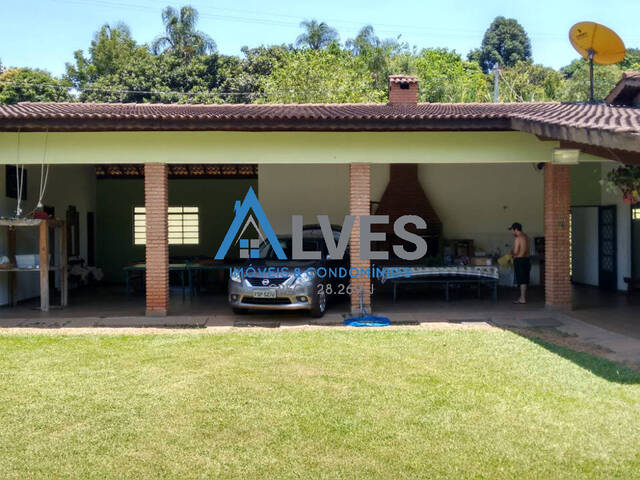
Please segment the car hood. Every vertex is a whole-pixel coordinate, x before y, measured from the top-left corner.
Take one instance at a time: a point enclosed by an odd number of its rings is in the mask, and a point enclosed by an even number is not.
[[[310,260],[306,261],[296,260],[281,260],[259,259],[253,259],[246,262],[242,267],[244,275],[250,274],[255,277],[273,278],[284,275],[287,273],[292,274],[298,269],[303,271],[309,268],[316,268],[323,265],[323,262],[319,260]]]

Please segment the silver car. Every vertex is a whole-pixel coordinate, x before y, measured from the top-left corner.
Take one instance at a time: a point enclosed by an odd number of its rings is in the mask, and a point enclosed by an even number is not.
[[[305,251],[316,250],[322,251],[322,260],[299,261],[278,260],[269,243],[263,243],[260,250],[260,258],[248,260],[241,268],[232,270],[228,284],[228,299],[234,313],[241,314],[251,310],[308,310],[314,318],[323,316],[327,307],[327,296],[323,282],[312,273],[319,267],[333,263],[327,256],[322,236],[305,233],[302,246]],[[278,236],[280,243],[289,258],[291,250],[291,237]]]

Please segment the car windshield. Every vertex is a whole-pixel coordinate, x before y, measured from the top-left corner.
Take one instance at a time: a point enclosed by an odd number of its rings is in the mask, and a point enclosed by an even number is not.
[[[303,251],[319,251],[323,252],[323,257],[325,256],[324,252],[323,243],[321,238],[303,238]],[[278,258],[269,241],[263,242],[260,248],[260,258],[273,260],[277,260]],[[291,237],[286,237],[284,238],[279,238],[279,242],[288,260],[292,258],[292,241]]]

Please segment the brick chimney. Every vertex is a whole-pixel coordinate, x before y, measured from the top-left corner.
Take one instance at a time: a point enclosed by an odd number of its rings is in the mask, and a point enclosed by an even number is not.
[[[430,257],[438,254],[440,247],[440,240],[443,230],[442,223],[421,185],[418,176],[418,164],[398,164],[394,163],[389,165],[390,171],[389,182],[374,213],[378,215],[389,215],[389,221],[388,225],[380,225],[378,229],[372,230],[385,232],[387,236],[394,238],[393,223],[400,217],[404,215],[417,215],[426,221],[427,225],[426,231],[418,231],[410,226],[406,229],[426,238]]]
[[[408,105],[409,104],[417,105],[418,97],[418,79],[416,76],[404,75],[389,75],[389,104],[395,105],[400,104]]]

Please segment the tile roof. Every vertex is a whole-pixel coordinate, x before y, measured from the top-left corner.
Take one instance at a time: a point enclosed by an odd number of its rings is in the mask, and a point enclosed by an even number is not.
[[[417,76],[407,75],[390,75],[389,78],[389,83],[418,83],[418,78]]]
[[[451,118],[487,118],[504,117],[509,104],[448,104],[428,103],[413,105],[395,105],[378,103],[308,104],[229,104],[199,105],[187,104],[85,103],[24,102],[13,105],[0,105],[0,121],[7,119],[133,119],[231,119],[235,120],[272,119],[297,120],[305,119],[314,120],[411,119]]]
[[[30,130],[73,131],[138,130],[253,130],[379,131],[480,130],[518,130],[555,139],[594,144],[606,147],[640,152],[640,108],[595,104],[544,102],[520,103],[422,103],[413,105],[371,104],[237,104],[211,105],[157,104],[37,103],[25,102],[12,105],[0,105],[0,131]]]
[[[605,99],[605,103],[613,105],[620,105],[639,106],[640,102],[640,72],[629,71],[624,73],[620,81],[619,81]]]

